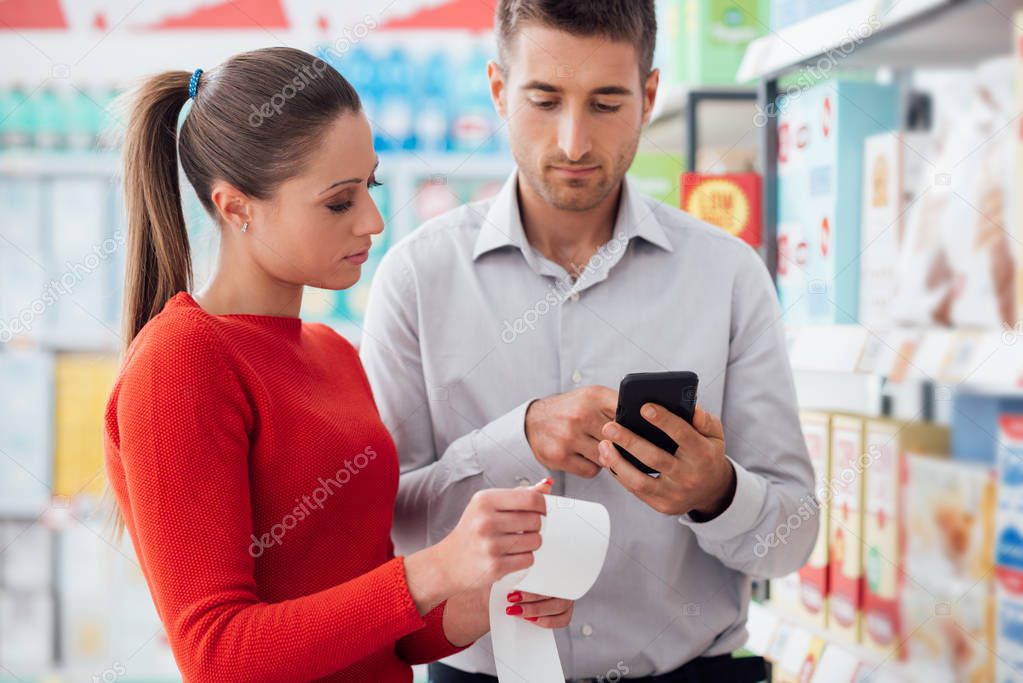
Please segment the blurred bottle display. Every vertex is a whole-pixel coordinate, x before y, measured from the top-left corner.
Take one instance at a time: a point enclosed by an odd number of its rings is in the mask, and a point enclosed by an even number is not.
[[[321,57],[338,70],[357,90],[374,131],[374,144],[379,152],[455,153],[493,155],[508,151],[500,120],[490,99],[486,69],[491,53],[481,45],[459,50],[435,49],[422,53],[398,45],[382,51],[357,46],[342,54],[325,46],[317,50]]]

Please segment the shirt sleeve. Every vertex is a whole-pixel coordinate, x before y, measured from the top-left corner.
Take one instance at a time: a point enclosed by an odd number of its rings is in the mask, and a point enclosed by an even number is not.
[[[795,389],[788,357],[781,311],[769,274],[756,252],[744,245],[745,263],[738,273],[733,291],[729,354],[725,380],[721,419],[724,429],[726,450],[736,472],[736,491],[729,508],[710,521],[698,522],[684,514],[680,521],[695,533],[699,546],[730,568],[758,577],[778,577],[795,571],[807,561],[815,543],[819,521],[813,490],[813,472],[800,426]]]
[[[124,481],[115,491],[176,660],[185,681],[267,681],[316,679],[338,671],[430,624],[421,617],[408,590],[403,558],[397,557],[345,583],[303,597],[275,603],[261,600],[254,576],[254,559],[249,550],[253,534],[248,463],[255,414],[238,378],[222,357],[223,348],[214,334],[198,324],[185,335],[150,335],[129,361],[113,399],[116,421],[108,420],[108,437],[118,446]]]
[[[422,350],[419,343],[419,321],[418,288],[415,272],[405,253],[408,244],[395,247],[386,254],[375,274],[367,308],[360,352],[383,421],[392,433],[401,463],[401,476],[395,511],[394,539],[399,552],[411,552],[438,541],[453,529],[474,492],[491,487],[514,487],[525,481],[535,482],[547,476],[547,471],[535,458],[525,436],[525,416],[528,400],[487,424],[460,437],[441,452],[435,441]]]

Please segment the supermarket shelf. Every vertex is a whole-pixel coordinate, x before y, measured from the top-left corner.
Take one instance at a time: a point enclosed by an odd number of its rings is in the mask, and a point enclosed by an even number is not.
[[[1023,6],[1022,0],[878,0],[856,0],[755,40],[749,46],[737,75],[737,81],[743,83],[760,78],[769,80],[804,66],[823,63],[831,67],[854,69],[884,67],[905,68],[920,66],[931,67],[969,65],[1006,52],[1005,46],[1012,44],[1013,12]]]
[[[826,676],[849,672],[850,679],[853,672],[860,674],[870,673],[869,681],[879,683],[920,681],[908,664],[887,659],[880,653],[858,645],[834,642],[834,634],[796,615],[781,611],[767,603],[750,602],[747,626],[749,637],[746,648],[778,665],[778,660],[787,658],[788,650],[797,657],[805,650],[804,645],[814,638],[822,639],[826,644],[813,681],[836,680]]]
[[[880,331],[871,330],[859,325],[789,326],[788,335],[790,357],[794,371],[882,377],[894,382],[913,381],[935,384],[978,393],[996,393],[1000,395],[1023,395],[1023,331],[894,328]]]
[[[54,175],[117,175],[120,171],[121,157],[117,152],[64,151],[8,150],[0,154],[0,175],[23,176]],[[393,173],[409,173],[455,177],[474,177],[480,174],[495,175],[510,173],[514,163],[509,155],[460,153],[436,154],[423,154],[415,152],[381,153],[381,173],[385,175]]]

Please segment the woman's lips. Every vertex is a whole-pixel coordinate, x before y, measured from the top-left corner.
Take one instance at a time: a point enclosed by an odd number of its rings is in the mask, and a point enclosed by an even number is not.
[[[343,258],[348,262],[356,265],[360,265],[364,263],[368,260],[369,253],[368,249],[349,255]]]

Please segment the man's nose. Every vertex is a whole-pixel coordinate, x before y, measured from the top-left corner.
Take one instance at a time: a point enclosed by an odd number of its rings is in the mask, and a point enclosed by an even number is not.
[[[569,161],[576,162],[591,150],[590,138],[586,128],[583,112],[576,109],[566,108],[559,122],[558,140],[559,148]]]

